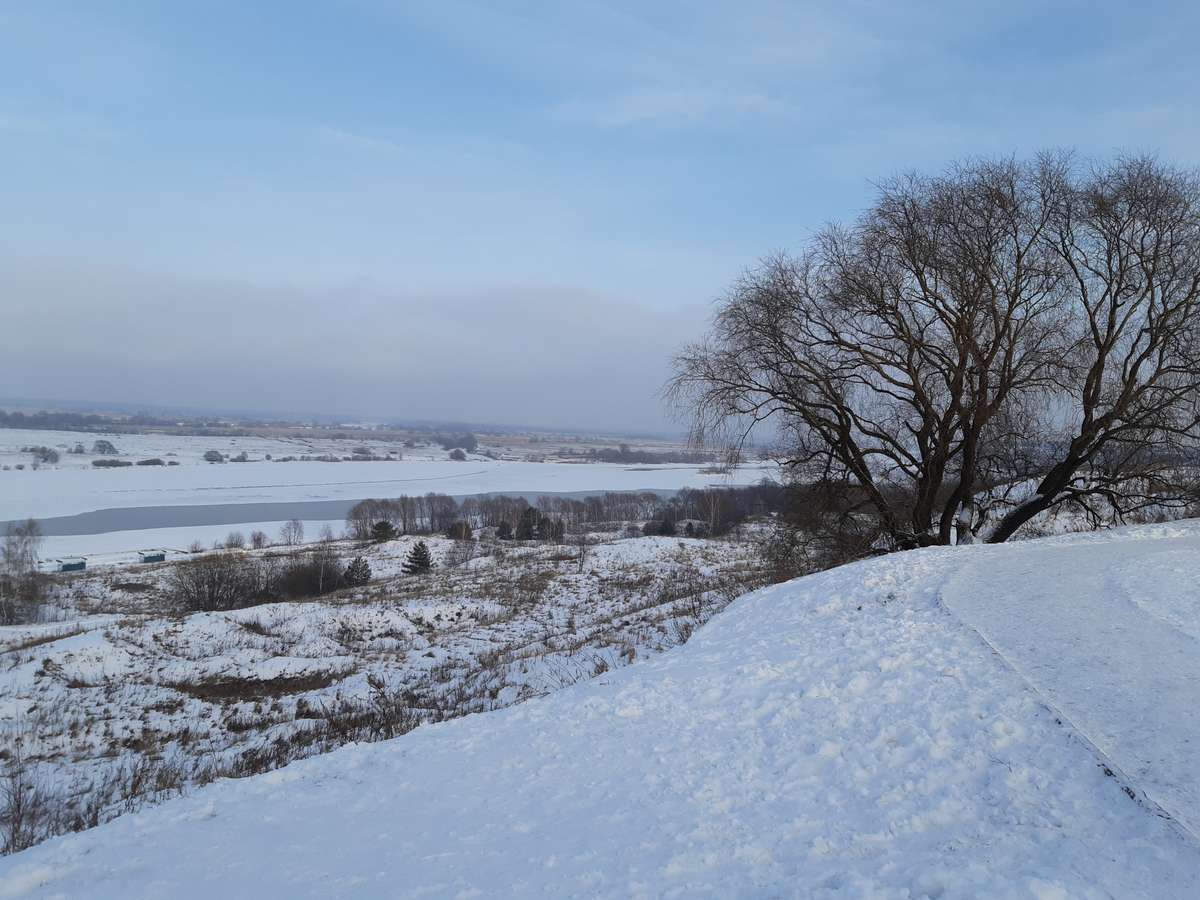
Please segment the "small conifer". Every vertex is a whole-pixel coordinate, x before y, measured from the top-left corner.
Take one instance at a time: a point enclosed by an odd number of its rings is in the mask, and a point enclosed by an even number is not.
[[[432,557],[428,548],[424,541],[420,541],[413,548],[402,567],[404,573],[410,575],[424,575],[433,569]]]

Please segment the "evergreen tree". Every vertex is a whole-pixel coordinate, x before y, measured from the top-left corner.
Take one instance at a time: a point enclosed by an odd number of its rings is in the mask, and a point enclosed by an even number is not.
[[[538,535],[542,517],[538,509],[534,507],[527,507],[523,512],[518,522],[515,535],[515,539],[519,541],[527,541],[535,539]]]
[[[497,528],[496,536],[500,540],[508,541],[513,539],[513,530],[511,524],[507,521],[501,521]]]
[[[351,562],[347,568],[345,574],[345,580],[349,585],[356,586],[364,585],[370,581],[372,574],[369,564],[365,558],[361,556],[356,556]]]
[[[537,534],[539,539],[556,543],[560,543],[565,533],[565,525],[561,519],[548,517],[544,517],[539,520]]]
[[[410,575],[424,575],[433,569],[433,563],[430,552],[424,541],[420,541],[413,548],[402,567],[404,573]]]
[[[447,530],[447,536],[455,540],[464,541],[472,540],[473,532],[470,522],[466,520],[455,520]]]
[[[381,543],[392,540],[396,537],[396,529],[391,523],[385,520],[382,520],[375,523],[371,529],[371,538],[376,543]]]

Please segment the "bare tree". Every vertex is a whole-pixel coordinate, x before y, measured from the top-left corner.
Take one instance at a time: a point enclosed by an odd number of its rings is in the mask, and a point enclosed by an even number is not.
[[[288,546],[294,546],[303,542],[304,538],[304,530],[303,523],[298,519],[291,519],[284,523],[280,530],[280,542]]]
[[[574,549],[578,572],[583,572],[590,547],[589,537],[586,531],[581,531],[570,536],[568,542]]]
[[[0,855],[15,853],[28,848],[45,837],[49,824],[46,820],[49,809],[45,791],[35,778],[31,768],[22,751],[22,741],[19,736],[13,744],[0,779]]]
[[[40,525],[35,519],[28,519],[23,524],[7,526],[3,548],[0,552],[0,559],[6,572],[16,576],[23,576],[36,570],[39,559],[39,553],[42,537]]]
[[[8,526],[0,553],[0,624],[14,624],[34,617],[42,595],[41,577],[38,569],[40,548],[42,539],[41,528],[36,520],[30,519],[21,524]]]
[[[1051,223],[1051,243],[1064,274],[1064,292],[1069,300],[1069,351],[1058,371],[1059,446],[1032,494],[1002,516],[990,539],[1003,542],[1034,515],[1070,501],[1095,514],[1097,501],[1120,516],[1148,504],[1181,507],[1188,501],[1183,464],[1194,461],[1200,420],[1200,182],[1195,174],[1176,171],[1148,158],[1132,158],[1095,172],[1060,196]]]
[[[800,256],[776,255],[742,278],[720,304],[709,338],[680,352],[668,394],[691,415],[697,441],[719,435],[736,446],[760,423],[772,419],[787,448],[786,461],[797,480],[851,484],[857,505],[848,514],[867,513],[893,548],[952,541],[955,531],[978,531],[997,497],[1034,478],[1034,493],[1009,506],[989,539],[1005,540],[1029,518],[1060,503],[1102,496],[1117,512],[1168,487],[1160,469],[1179,465],[1196,441],[1196,298],[1200,288],[1200,197],[1195,178],[1146,159],[1125,159],[1084,172],[1061,153],[1029,162],[974,162],[937,177],[907,176],[882,185],[877,201],[852,228],[829,227]]]
[[[309,559],[316,585],[316,594],[323,594],[340,586],[344,571],[343,565],[335,550],[326,546],[321,546],[310,554]]]

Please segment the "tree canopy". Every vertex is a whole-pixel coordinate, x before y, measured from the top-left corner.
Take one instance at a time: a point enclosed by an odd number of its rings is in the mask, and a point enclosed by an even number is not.
[[[1196,176],[1142,156],[1083,166],[1066,153],[1026,160],[976,161],[960,164],[937,176],[909,175],[882,183],[872,206],[851,226],[827,226],[800,253],[772,255],[740,278],[720,303],[707,338],[679,352],[668,393],[690,416],[696,440],[737,442],[766,420],[772,420],[795,478],[843,484],[852,501],[844,515],[869,519],[892,547],[950,542],[956,532],[1002,542],[1038,513],[1067,502],[1123,514],[1141,505],[1184,502],[1181,462],[1193,458],[1198,435],[1197,388],[1200,376],[1200,190]]]

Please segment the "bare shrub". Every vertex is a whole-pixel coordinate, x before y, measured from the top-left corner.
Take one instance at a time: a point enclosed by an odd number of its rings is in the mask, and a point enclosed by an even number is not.
[[[318,596],[338,589],[344,585],[345,570],[337,553],[326,545],[321,545],[309,553],[293,557],[280,573],[278,580],[279,590],[283,595],[296,598]]]
[[[577,565],[577,571],[582,573],[590,550],[590,541],[586,532],[582,532],[573,535],[568,539],[568,543],[575,549],[573,554]]]
[[[468,540],[457,540],[451,545],[444,558],[444,565],[448,568],[454,568],[466,564],[476,556],[476,542]]]
[[[42,464],[54,464],[58,463],[60,458],[58,453],[55,449],[45,446],[32,446],[23,448],[23,451],[31,453],[35,462]]]
[[[233,609],[245,605],[256,589],[250,566],[239,557],[223,554],[212,554],[176,564],[168,577],[166,585],[168,596],[181,607],[189,611],[216,611]]]
[[[20,738],[17,738],[8,759],[0,786],[0,853],[7,854],[18,852],[36,844],[51,830],[49,800],[45,792],[39,784],[22,752]]]

